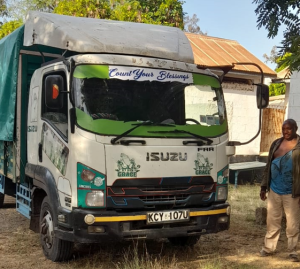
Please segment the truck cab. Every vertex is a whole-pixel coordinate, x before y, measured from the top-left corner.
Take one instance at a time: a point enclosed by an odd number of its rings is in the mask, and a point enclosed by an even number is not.
[[[20,169],[12,178],[17,188],[17,201],[27,209],[31,229],[40,233],[44,253],[52,262],[70,259],[73,242],[94,243],[106,240],[123,240],[168,238],[173,244],[194,245],[201,235],[227,230],[230,224],[230,206],[227,202],[228,186],[228,125],[224,97],[219,77],[208,70],[199,69],[193,62],[193,54],[187,38],[179,29],[169,27],[71,17],[47,13],[31,12],[25,24],[23,48],[34,46],[66,50],[53,61],[46,61],[34,71],[30,79],[29,89],[19,84],[17,94],[29,92],[28,102],[16,104],[16,137],[23,137],[19,142],[20,152],[26,154],[23,160],[17,154],[14,163],[23,162],[24,168],[15,165],[14,170]],[[19,62],[19,73],[26,73],[26,68]],[[10,177],[2,172],[2,180],[6,182]],[[27,116],[26,121],[20,116],[25,109]],[[23,195],[18,194],[18,189],[22,189]]]

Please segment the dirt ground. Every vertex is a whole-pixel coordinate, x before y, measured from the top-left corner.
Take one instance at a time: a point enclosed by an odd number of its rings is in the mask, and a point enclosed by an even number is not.
[[[235,216],[232,215],[231,227],[230,230],[216,234],[202,236],[198,244],[192,249],[188,249],[184,250],[175,248],[165,241],[147,243],[147,252],[158,259],[166,260],[172,252],[176,262],[170,262],[170,267],[156,267],[159,268],[181,268],[191,269],[202,268],[241,268],[245,269],[266,268],[300,268],[300,263],[293,263],[287,259],[286,244],[286,239],[283,232],[278,245],[278,252],[274,256],[262,258],[258,254],[262,244],[265,231],[265,226],[256,225],[253,230],[248,227],[239,228],[234,220]],[[28,229],[29,225],[29,221],[15,210],[15,203],[14,199],[6,196],[4,208],[0,209],[0,269],[19,268],[27,269],[38,268],[44,269],[63,268],[116,268],[123,258],[130,243],[124,243],[108,245],[109,244],[102,245],[96,247],[78,246],[74,253],[74,259],[66,263],[54,263],[46,259],[43,254],[39,242],[39,236]],[[213,263],[216,267],[203,267],[209,263]],[[98,252],[98,258],[95,258]]]

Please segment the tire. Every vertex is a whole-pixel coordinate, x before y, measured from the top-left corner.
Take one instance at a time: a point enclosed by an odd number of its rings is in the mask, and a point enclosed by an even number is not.
[[[43,251],[45,256],[52,261],[57,262],[66,261],[70,259],[72,255],[73,246],[73,242],[66,241],[58,238],[54,236],[54,228],[57,222],[54,215],[51,204],[48,197],[46,196],[43,201],[41,206],[39,227],[40,229],[40,239]]]
[[[4,200],[5,194],[1,193],[0,194],[0,208],[2,208],[4,204]]]
[[[200,235],[195,235],[197,236],[192,236],[174,237],[168,238],[169,241],[172,245],[177,246],[193,246],[197,243],[200,238]]]

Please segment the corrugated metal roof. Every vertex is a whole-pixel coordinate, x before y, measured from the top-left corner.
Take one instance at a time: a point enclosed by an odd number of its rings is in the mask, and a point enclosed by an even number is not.
[[[277,77],[280,79],[290,79],[291,73],[288,67],[285,68],[279,72],[278,71]]]
[[[250,62],[258,64],[262,69],[265,75],[271,77],[276,77],[277,76],[276,72],[271,69],[252,54],[237,42],[237,41],[219,38],[196,34],[189,33],[185,33],[191,44],[193,50],[195,63],[196,64],[204,66],[213,67],[217,67],[226,65],[230,65],[237,62]],[[260,74],[259,68],[249,65],[236,65],[233,70],[249,73],[256,74]]]

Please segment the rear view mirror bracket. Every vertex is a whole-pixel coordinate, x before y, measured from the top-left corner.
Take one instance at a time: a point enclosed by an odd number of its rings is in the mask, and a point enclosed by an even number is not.
[[[263,70],[262,69],[258,64],[247,62],[240,62],[236,63],[233,63],[233,67],[235,65],[253,65],[257,67],[260,71],[261,75],[261,82],[260,84],[256,84],[257,88],[256,96],[257,98],[257,106],[259,110],[259,127],[258,131],[254,137],[252,137],[248,142],[230,141],[228,143],[228,145],[244,145],[249,143],[253,141],[259,134],[261,130],[262,118],[262,109],[267,107],[269,102],[269,90],[268,86],[263,84],[264,78]]]

